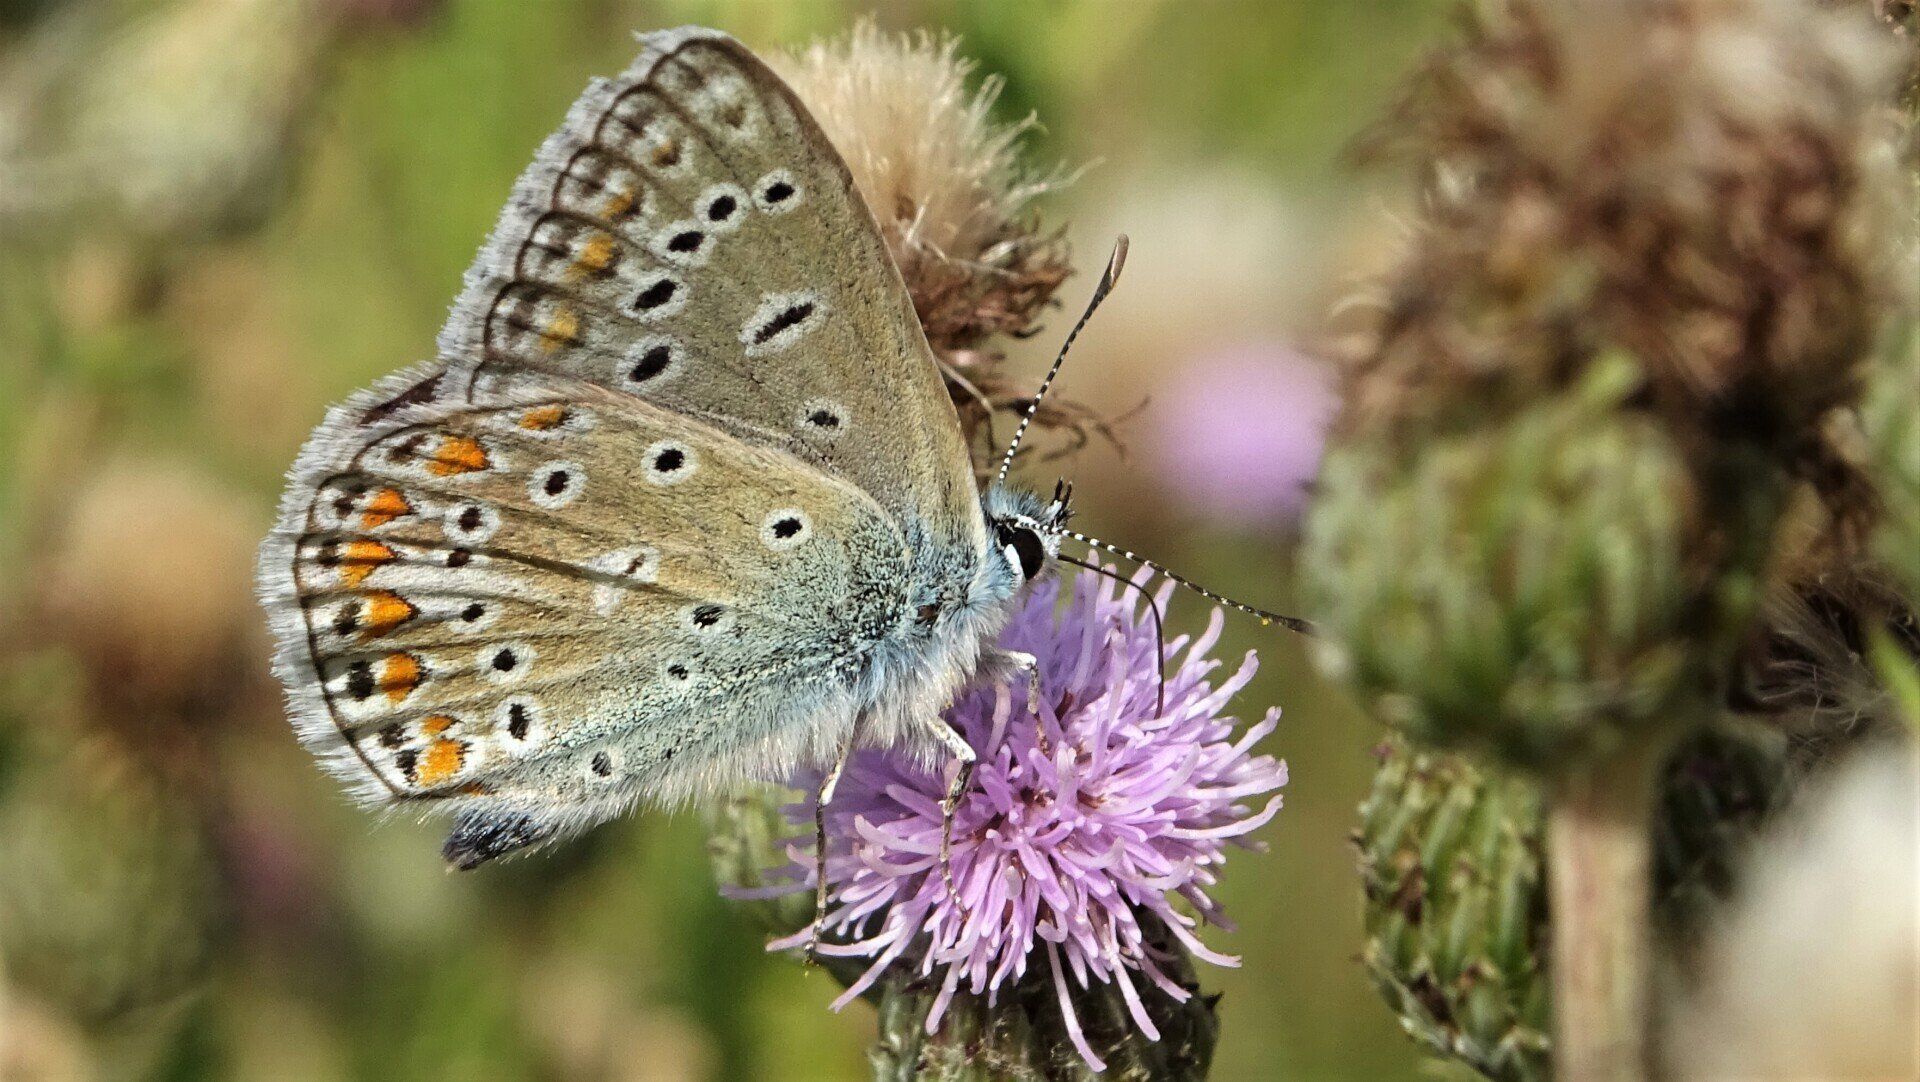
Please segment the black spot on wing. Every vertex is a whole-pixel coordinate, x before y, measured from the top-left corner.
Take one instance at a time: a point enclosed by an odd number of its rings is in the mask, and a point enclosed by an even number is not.
[[[754,345],[764,345],[779,334],[804,322],[815,312],[815,305],[811,302],[801,302],[792,305],[778,313],[753,332],[752,337]]]

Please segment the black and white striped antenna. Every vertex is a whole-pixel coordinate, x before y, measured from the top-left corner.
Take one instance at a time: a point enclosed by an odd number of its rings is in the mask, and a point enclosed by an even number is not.
[[[1124,267],[1129,245],[1128,237],[1122,233],[1117,239],[1106,268],[1095,288],[1086,308],[1065,339],[1055,359],[1028,406],[999,465],[995,484],[1004,484],[1023,439],[1075,341],[1094,313],[1114,288]],[[1146,558],[1107,542],[1075,531],[1063,529],[1059,533],[1100,551],[1152,569],[1165,578],[1212,601],[1256,618],[1264,625],[1277,625],[1302,634],[1313,635],[1314,629],[1308,621],[1250,606],[1203,587]],[[1098,563],[1090,565],[1070,560],[1066,561],[1099,571]]]
[[[1314,635],[1314,626],[1306,620],[1257,608],[1232,599],[1201,586],[1169,570],[1155,562],[1111,543],[1073,530],[1063,529],[1060,534],[1106,553],[1152,569],[1163,577],[1208,599],[1256,618],[1264,625],[1277,625],[1301,634]]]
[[[1043,400],[1061,369],[1070,349],[1078,335],[1114,287],[1124,266],[1129,244],[1127,236],[1122,234],[1117,239],[1108,264],[1085,310],[1064,341],[1056,358],[1029,404],[1002,458],[996,479],[996,484],[1004,483],[1024,436],[1035,418]]]

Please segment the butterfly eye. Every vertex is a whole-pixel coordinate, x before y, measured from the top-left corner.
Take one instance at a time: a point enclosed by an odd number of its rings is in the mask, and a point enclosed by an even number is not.
[[[1008,532],[1006,547],[1014,558],[1009,562],[1016,562],[1024,579],[1030,580],[1040,573],[1046,559],[1045,546],[1035,531],[1022,528],[1016,528]]]

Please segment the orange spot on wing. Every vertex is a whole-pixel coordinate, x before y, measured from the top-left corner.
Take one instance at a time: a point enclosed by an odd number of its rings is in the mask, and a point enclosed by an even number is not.
[[[393,653],[383,659],[380,665],[377,685],[387,696],[390,702],[399,703],[421,684],[425,675],[424,668],[418,657],[407,653]]]
[[[521,427],[533,431],[549,431],[560,426],[567,419],[567,411],[563,405],[551,404],[530,409],[523,414],[519,422]]]
[[[608,270],[613,264],[617,251],[613,237],[604,233],[594,235],[584,246],[573,264],[572,269],[575,275],[581,277],[600,275]]]
[[[416,776],[419,783],[424,786],[433,786],[443,783],[458,773],[466,758],[466,747],[458,741],[443,738],[435,740],[426,747],[418,762]]]
[[[618,222],[627,216],[635,209],[637,202],[636,194],[626,191],[622,191],[611,196],[603,206],[602,215],[610,221]]]
[[[679,161],[680,155],[680,149],[676,140],[670,137],[665,137],[653,150],[651,156],[652,163],[658,167],[670,167]]]
[[[490,463],[484,447],[474,438],[466,436],[447,436],[440,444],[427,464],[428,470],[438,476],[447,476],[482,471],[488,468]]]
[[[343,547],[340,558],[339,575],[342,582],[349,587],[358,587],[380,565],[397,558],[397,553],[390,546],[374,540],[358,539],[348,541]]]
[[[555,314],[551,321],[540,331],[541,349],[548,353],[577,344],[579,339],[580,323],[578,315],[571,309],[562,307]]]
[[[368,594],[360,617],[363,640],[370,640],[388,634],[417,615],[417,608],[393,591],[381,590]]]
[[[424,736],[435,737],[442,735],[455,723],[455,719],[447,715],[433,715],[423,719],[420,725],[420,731]]]
[[[362,511],[362,523],[367,528],[378,528],[412,512],[412,507],[400,491],[393,488],[382,488],[369,498]]]

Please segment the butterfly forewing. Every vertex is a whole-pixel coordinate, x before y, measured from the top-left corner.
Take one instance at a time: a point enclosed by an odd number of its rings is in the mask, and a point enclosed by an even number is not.
[[[591,87],[521,181],[443,337],[443,351],[457,376],[483,379],[492,372],[532,370],[569,374],[711,421],[745,439],[786,449],[868,491],[931,556],[964,563],[984,541],[963,439],[903,284],[841,159],[785,85],[740,45],[708,30],[651,35],[641,59],[621,78]]]

